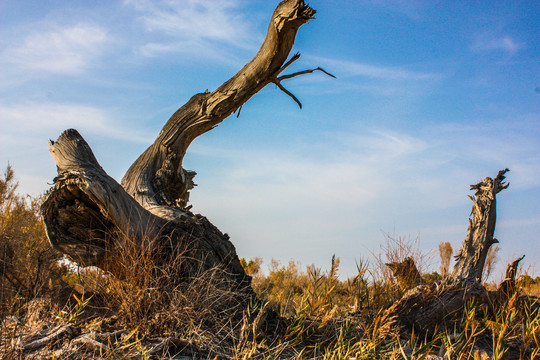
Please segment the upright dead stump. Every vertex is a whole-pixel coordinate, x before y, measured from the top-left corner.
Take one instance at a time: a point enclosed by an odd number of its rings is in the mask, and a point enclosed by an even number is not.
[[[494,179],[487,177],[475,185],[471,185],[471,190],[476,190],[475,195],[469,197],[473,202],[472,210],[469,219],[468,233],[457,256],[453,272],[441,281],[430,284],[420,284],[407,291],[401,299],[388,309],[388,314],[396,316],[401,323],[407,326],[426,331],[432,330],[437,326],[443,325],[447,320],[451,321],[462,313],[467,302],[472,299],[482,302],[489,301],[488,293],[481,283],[482,275],[488,251],[493,244],[499,242],[494,237],[496,218],[496,195],[509,186],[504,182],[505,174],[510,170],[506,169],[500,171]],[[403,264],[412,269],[411,259],[406,259]],[[394,263],[393,268],[398,267]],[[515,268],[513,274],[515,278]]]
[[[473,205],[469,219],[469,224],[467,237],[463,242],[460,250],[456,257],[456,262],[451,277],[456,280],[460,279],[472,282],[480,282],[483,272],[486,258],[490,247],[499,241],[494,236],[496,220],[496,194],[505,189],[510,185],[504,183],[505,174],[510,170],[506,169],[500,171],[494,179],[487,177],[475,185],[471,185],[471,190],[476,190],[475,196],[468,196],[473,201]]]

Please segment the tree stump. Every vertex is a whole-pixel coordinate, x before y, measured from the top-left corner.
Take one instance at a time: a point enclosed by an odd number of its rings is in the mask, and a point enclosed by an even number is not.
[[[387,264],[393,269],[409,269],[408,271],[394,272],[399,281],[409,284],[411,288],[394,304],[387,311],[387,315],[396,317],[400,323],[408,327],[428,332],[453,321],[462,314],[468,301],[474,299],[480,303],[485,304],[491,308],[495,300],[500,298],[502,292],[507,298],[515,288],[515,274],[520,258],[510,265],[507,271],[507,278],[495,294],[488,292],[482,284],[481,279],[489,247],[498,242],[494,237],[496,218],[496,195],[510,185],[504,182],[506,173],[510,170],[506,169],[500,171],[494,179],[487,177],[475,185],[471,185],[471,189],[476,191],[475,196],[468,196],[473,202],[472,210],[469,219],[468,233],[457,256],[452,274],[448,275],[441,281],[430,284],[421,283],[412,259],[408,258],[402,263]]]

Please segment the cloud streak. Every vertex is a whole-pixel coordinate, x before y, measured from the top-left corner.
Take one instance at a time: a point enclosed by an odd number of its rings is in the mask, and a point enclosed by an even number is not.
[[[59,74],[77,74],[87,69],[100,54],[103,46],[109,39],[107,31],[100,27],[95,25],[81,23],[73,26],[33,31],[24,38],[20,46],[14,45],[4,51],[3,56],[5,60],[12,65],[22,69]]]
[[[57,134],[68,128],[75,128],[85,133],[96,134],[114,139],[126,140],[137,143],[149,143],[154,140],[144,135],[129,130],[129,127],[124,127],[117,121],[113,121],[113,117],[104,110],[96,107],[78,104],[35,103],[4,105],[0,106],[0,118],[4,124],[12,124],[3,131],[2,138],[6,141],[15,141],[21,136],[43,136],[43,133],[52,133]]]
[[[198,181],[200,186],[191,194],[196,210],[206,214],[219,223],[227,224],[237,240],[242,252],[248,256],[262,255],[283,259],[283,249],[291,248],[287,256],[308,261],[323,261],[302,253],[307,247],[318,248],[321,254],[328,254],[337,249],[346,253],[358,248],[358,242],[350,236],[357,229],[372,229],[361,235],[378,237],[380,228],[391,229],[392,216],[385,211],[393,206],[395,215],[406,211],[405,204],[414,202],[424,207],[447,202],[448,194],[437,190],[439,177],[422,179],[415,167],[423,159],[430,157],[428,146],[424,140],[400,133],[376,130],[361,136],[338,134],[327,145],[316,144],[306,149],[289,148],[285,151],[227,151],[195,145],[194,152],[212,159],[212,153],[219,154],[221,164],[225,164],[221,171],[212,170],[217,175],[210,178],[204,178],[207,169],[201,169]],[[429,201],[424,201],[424,194],[431,191]],[[257,246],[253,246],[249,240],[255,238]],[[445,189],[451,192],[452,186]]]
[[[340,73],[349,76],[358,76],[382,80],[397,81],[417,81],[436,80],[441,78],[442,74],[412,71],[397,67],[387,67],[379,66],[358,62],[346,61],[320,57],[310,57],[315,61],[319,62],[324,66],[331,68],[339,69]]]
[[[150,41],[141,48],[141,54],[148,56],[153,56],[165,52],[193,52],[193,48],[212,48],[212,44],[228,44],[240,49],[246,49],[251,50],[256,47],[258,34],[254,33],[249,21],[239,10],[240,2],[232,0],[228,0],[216,2],[211,2],[200,0],[191,0],[179,2],[164,0],[160,1],[138,0],[125,0],[125,4],[134,8],[140,14],[138,18],[148,32],[161,35],[158,41]],[[169,37],[167,41],[163,42],[163,36]]]
[[[531,183],[530,169],[539,169],[533,162],[539,146],[527,142],[504,142],[508,137],[525,125],[516,118],[516,124],[502,132],[487,133],[483,123],[471,124],[467,126],[423,128],[413,135],[383,128],[330,134],[322,143],[288,147],[286,151],[253,149],[246,153],[245,146],[225,148],[199,142],[189,149],[191,153],[200,157],[197,162],[210,168],[199,167],[198,186],[191,195],[196,211],[204,213],[235,238],[242,256],[257,256],[274,257],[286,262],[290,258],[322,264],[326,259],[320,256],[337,251],[347,257],[364,252],[359,246],[379,243],[382,238],[379,230],[390,231],[397,226],[398,233],[420,235],[423,246],[435,248],[439,241],[451,241],[458,246],[466,232],[468,214],[471,204],[467,197],[469,185],[486,176],[494,176],[498,170],[506,166],[511,168],[512,193],[540,187],[539,177]],[[537,226],[537,218],[531,220],[517,223],[527,226]],[[515,222],[511,220],[501,222],[501,231]],[[354,271],[353,260],[349,259],[345,270]],[[478,133],[486,134],[486,141],[478,141]],[[317,254],[311,254],[309,249],[317,249]],[[500,127],[492,123],[494,130]],[[498,144],[495,152],[492,144]]]
[[[524,44],[523,44],[509,35],[495,36],[491,34],[484,34],[477,37],[473,42],[471,49],[476,52],[502,52],[512,56],[514,55],[523,48],[524,48]]]

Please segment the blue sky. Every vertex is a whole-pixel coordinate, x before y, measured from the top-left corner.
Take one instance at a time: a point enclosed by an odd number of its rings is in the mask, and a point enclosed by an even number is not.
[[[283,83],[303,102],[303,110],[271,84],[245,104],[239,118],[229,117],[217,128],[197,139],[190,147],[183,166],[198,172],[191,198],[194,211],[204,214],[223,231],[230,234],[240,256],[271,258],[327,267],[334,252],[341,260],[343,274],[353,274],[356,259],[370,259],[385,241],[384,232],[416,240],[423,251],[433,253],[440,241],[450,241],[456,250],[465,236],[470,208],[469,185],[508,166],[510,188],[499,195],[497,236],[501,242],[499,267],[525,253],[524,268],[537,274],[540,269],[540,49],[540,7],[537,1],[342,1],[314,0],[309,3],[318,11],[316,19],[300,28],[294,50],[303,54],[290,70],[295,71],[320,66],[337,76],[336,80],[317,73]],[[77,128],[92,147],[101,165],[119,181],[129,166],[154,139],[169,116],[197,92],[214,89],[231,76],[255,54],[264,37],[270,15],[278,1],[235,0],[215,1],[192,0],[58,1],[0,0],[0,165],[13,164],[23,192],[37,194],[47,189],[57,171],[47,150],[47,139],[56,139],[65,128]],[[430,262],[433,269],[439,267],[436,253]]]

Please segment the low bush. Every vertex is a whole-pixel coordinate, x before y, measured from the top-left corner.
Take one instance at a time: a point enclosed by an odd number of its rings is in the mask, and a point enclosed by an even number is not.
[[[12,167],[8,165],[0,181],[0,314],[12,313],[23,304],[46,293],[57,291],[62,282],[62,276],[66,271],[66,267],[61,265],[61,254],[52,249],[47,239],[40,213],[40,205],[43,197],[20,196],[17,192],[18,185]]]

